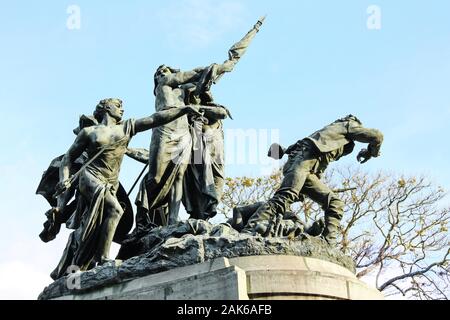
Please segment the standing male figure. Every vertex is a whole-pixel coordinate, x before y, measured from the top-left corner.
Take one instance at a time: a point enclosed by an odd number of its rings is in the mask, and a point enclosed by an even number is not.
[[[173,122],[154,129],[152,135],[149,158],[149,172],[141,185],[136,203],[145,203],[146,210],[143,214],[149,214],[158,208],[167,204],[170,206],[168,216],[154,217],[158,219],[157,224],[164,225],[176,223],[181,202],[183,176],[190,158],[190,153],[192,142],[187,116],[183,116]],[[175,109],[185,107],[185,93],[179,86],[183,84],[196,81],[199,77],[203,69],[195,69],[185,73],[162,64],[157,70],[154,76],[155,107],[156,111]]]
[[[188,104],[200,104],[199,111],[203,113],[203,117],[192,117],[192,135],[194,139],[192,162],[188,167],[184,180],[184,186],[183,203],[191,218],[207,220],[214,217],[217,213],[217,207],[222,197],[225,177],[224,133],[222,120],[228,117],[232,119],[230,112],[226,107],[215,103],[210,90],[212,85],[217,83],[225,72],[231,72],[246,52],[250,44],[260,29],[265,19],[263,16],[257,22],[243,38],[232,46],[228,52],[228,59],[221,65],[214,64],[205,69],[197,83],[186,86],[188,93]]]
[[[192,145],[192,140],[190,124],[186,115],[168,124],[155,128],[152,135],[149,158],[149,171],[138,195],[137,203],[145,203],[144,195],[147,199],[146,206],[147,214],[155,213],[155,209],[168,205],[168,216],[162,215],[151,220],[158,225],[170,225],[177,222],[183,194],[183,178],[188,165],[191,159]],[[157,70],[154,76],[155,87],[154,92],[156,98],[155,105],[156,111],[168,110],[176,108],[183,108],[186,104],[186,91],[183,85],[198,82],[206,68],[197,68],[191,71],[183,72],[177,69],[162,65]],[[229,70],[227,63],[217,66],[217,73],[221,74]]]
[[[278,160],[285,154],[289,154],[289,159],[283,170],[284,178],[281,186],[272,198],[261,206],[249,220],[243,231],[247,233],[257,233],[267,237],[268,227],[267,222],[276,216],[290,210],[291,204],[301,199],[302,195],[306,195],[314,201],[321,205],[325,213],[325,226],[322,236],[329,244],[335,245],[340,221],[343,215],[344,203],[335,195],[331,189],[322,182],[320,178],[330,162],[336,161],[352,152],[356,142],[368,143],[367,149],[362,149],[356,159],[363,164],[373,157],[379,157],[383,136],[379,130],[365,128],[359,119],[352,115],[350,115],[338,120],[296,143],[285,150],[278,146],[272,146],[268,155]]]
[[[188,165],[191,160],[193,141],[190,128],[196,125],[193,119],[189,122],[186,115],[167,125],[159,127],[153,130],[149,159],[149,172],[142,183],[136,202],[139,209],[137,220],[139,220],[138,229],[145,229],[145,223],[152,222],[158,225],[170,225],[176,223],[178,219],[178,214],[183,196],[183,180]],[[264,20],[262,17],[244,37],[230,48],[228,60],[221,64],[213,64],[207,67],[198,68],[185,72],[163,65],[158,68],[154,76],[154,93],[156,97],[156,111],[182,107],[186,104],[194,104],[199,105],[203,116],[196,118],[209,121],[210,129],[216,129],[214,139],[218,148],[222,148],[223,138],[219,136],[222,132],[220,121],[227,117],[225,110],[214,103],[210,90],[212,84],[217,83],[224,73],[231,72],[244,54],[252,40],[258,32]],[[194,194],[199,197],[207,197],[199,204],[189,200],[188,211],[192,210],[197,213],[207,211],[214,215],[215,209],[215,203],[220,197],[221,182],[223,170],[222,164],[216,166],[214,173],[208,174],[209,178],[214,175],[214,184],[204,186],[204,178],[197,175],[197,186],[201,194]],[[221,158],[220,150],[213,150],[213,156],[217,155],[217,159]]]

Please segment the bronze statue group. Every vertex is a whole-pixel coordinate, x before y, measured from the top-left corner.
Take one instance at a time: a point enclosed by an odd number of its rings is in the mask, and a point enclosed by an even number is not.
[[[77,136],[74,143],[65,154],[55,159],[45,171],[37,192],[45,197],[52,207],[46,214],[47,219],[40,237],[45,243],[56,238],[62,223],[73,230],[58,266],[50,275],[54,280],[63,277],[69,267],[76,266],[82,270],[87,270],[110,261],[109,253],[112,242],[121,243],[131,237],[138,237],[157,226],[177,224],[179,211],[182,202],[190,218],[206,220],[216,216],[224,185],[224,138],[222,120],[232,116],[227,108],[214,102],[210,88],[226,73],[231,71],[243,55],[265,19],[260,19],[244,38],[229,49],[229,58],[222,64],[215,64],[185,72],[163,65],[158,68],[154,76],[155,113],[147,118],[123,120],[123,102],[118,99],[106,99],[99,102],[92,115],[80,117],[79,126],[73,131]],[[350,115],[336,121],[285,149],[278,145],[271,146],[269,156],[279,160],[286,154],[289,158],[283,169],[284,178],[281,186],[269,201],[235,209],[231,225],[240,232],[254,235],[271,236],[270,227],[277,215],[288,213],[291,205],[306,196],[321,205],[324,211],[324,226],[318,235],[331,245],[335,245],[344,204],[320,179],[328,164],[352,152],[356,142],[368,143],[368,147],[360,151],[356,159],[363,163],[379,155],[383,136],[378,130],[365,128],[355,116]],[[146,164],[147,172],[141,181],[136,200],[137,211],[135,219],[129,196],[119,181],[120,168],[124,155]],[[134,135],[153,128],[150,149],[128,149],[128,144]],[[134,231],[129,234],[135,220],[136,224]]]

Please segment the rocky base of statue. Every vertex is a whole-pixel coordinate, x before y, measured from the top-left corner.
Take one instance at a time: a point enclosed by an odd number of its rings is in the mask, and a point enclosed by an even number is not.
[[[290,257],[302,259],[307,258],[337,267],[354,277],[355,268],[352,259],[344,254],[339,250],[331,247],[322,239],[303,234],[294,239],[282,238],[266,238],[239,233],[227,224],[214,225],[201,220],[189,220],[169,227],[154,229],[138,239],[132,239],[123,245],[118,258],[123,259],[123,263],[110,263],[85,272],[78,273],[59,279],[44,289],[39,298],[45,300],[68,296],[85,295],[96,291],[130,282],[136,279],[166,272],[173,269],[202,264],[224,258],[234,260],[244,257]]]

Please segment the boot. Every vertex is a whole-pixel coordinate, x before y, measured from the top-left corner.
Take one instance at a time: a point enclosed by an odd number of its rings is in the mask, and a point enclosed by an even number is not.
[[[269,223],[275,214],[272,209],[269,203],[264,203],[266,204],[261,205],[258,209],[251,217],[242,232],[247,233],[254,234],[256,233],[265,236],[268,232]]]
[[[236,207],[233,210],[233,217],[231,222],[231,226],[236,230],[239,232],[241,232],[244,227],[244,224],[242,215],[240,211],[240,208]]]
[[[233,210],[233,216],[231,224],[233,228],[240,232],[242,230],[249,220],[253,215],[264,203],[263,202],[259,202],[254,204],[242,207],[235,207]]]
[[[313,224],[307,227],[306,228],[305,233],[306,233],[314,237],[319,236],[323,233],[325,225],[325,223],[323,218],[321,218],[313,222]]]
[[[330,246],[335,247],[337,244],[337,240],[339,228],[339,220],[334,218],[325,217],[325,227],[322,233],[322,236]]]

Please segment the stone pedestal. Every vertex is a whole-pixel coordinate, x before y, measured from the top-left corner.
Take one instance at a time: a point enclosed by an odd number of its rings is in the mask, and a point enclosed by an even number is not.
[[[383,295],[375,289],[370,287],[357,279],[354,274],[347,269],[334,263],[313,258],[282,255],[252,256],[232,258],[218,258],[199,264],[182,267],[109,286],[86,293],[63,296],[55,299],[62,300],[120,299],[177,300],[267,300],[274,299],[297,300],[334,300],[338,299],[363,300],[384,299]]]
[[[230,263],[245,271],[247,280],[247,294],[250,299],[259,300],[338,300],[342,299],[349,300],[379,300],[384,299],[383,295],[376,289],[370,287],[356,278],[354,274],[347,269],[334,263],[312,258],[293,256],[255,256],[253,257],[242,257],[230,259]]]

